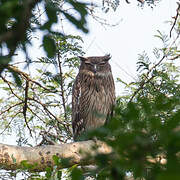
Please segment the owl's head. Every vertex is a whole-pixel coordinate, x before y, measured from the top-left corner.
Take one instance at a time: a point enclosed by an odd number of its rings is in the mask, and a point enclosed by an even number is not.
[[[99,75],[103,73],[110,72],[111,72],[111,67],[109,63],[110,58],[111,58],[110,54],[103,56],[86,57],[79,57],[81,61],[80,70],[81,72],[81,70],[85,70],[89,72],[91,72],[98,75],[99,73]]]

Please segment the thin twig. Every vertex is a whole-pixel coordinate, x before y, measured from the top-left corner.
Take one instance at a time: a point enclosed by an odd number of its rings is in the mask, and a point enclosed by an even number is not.
[[[43,104],[43,103],[39,101],[34,98],[30,98],[29,96],[28,100],[33,101],[34,101],[42,106],[48,115],[50,115],[50,119],[51,118],[53,117],[57,122],[61,123],[68,133],[69,132],[70,132],[69,126],[67,126],[67,123],[63,123],[63,121],[59,118],[58,118],[50,111],[49,110],[46,106],[46,104]]]
[[[44,123],[46,123],[43,119],[38,116],[37,113],[35,113],[28,105],[28,110],[36,117],[41,121]],[[29,104],[33,106],[31,103]],[[39,108],[38,107],[38,109],[39,109]]]
[[[64,111],[64,118],[67,123],[68,120],[66,106],[65,95],[64,84],[63,71],[62,73],[61,59],[60,52],[58,52],[57,57],[58,55],[57,59],[58,57],[58,63],[60,76],[61,80],[60,78],[60,83],[61,93],[62,103]],[[69,128],[69,126],[68,126],[64,124],[63,124],[67,132],[71,132]]]
[[[15,66],[11,65],[7,65],[9,66],[7,68],[13,71],[18,73],[19,74],[27,80],[30,81],[35,84],[47,91],[49,92],[53,92],[54,93],[59,92],[56,90],[52,90],[45,87],[38,82],[37,82],[30,78],[28,74],[20,70]]]
[[[1,75],[0,76],[7,85],[8,85],[11,92],[16,98],[22,101],[24,100],[22,99],[15,93],[14,92],[10,84],[13,84],[7,80]]]
[[[37,146],[45,145],[43,144],[46,143],[47,144],[48,142],[48,145],[59,145],[57,143],[52,140],[51,139],[50,137],[53,137],[54,139],[58,139],[58,140],[63,143],[65,142],[61,140],[58,135],[55,135],[49,132],[45,131],[42,131],[38,134],[40,135],[44,138],[42,140]]]
[[[59,51],[57,55],[58,57],[58,62],[60,77],[60,83],[61,93],[62,103],[64,111],[64,117],[67,122],[67,118],[66,105],[65,99],[64,86],[64,81],[62,69],[61,64],[60,54]]]
[[[20,112],[20,111],[16,113],[15,114],[6,126],[2,132],[0,132],[0,134],[3,134],[12,122],[15,117],[22,112]]]
[[[149,78],[146,82],[145,80],[141,83],[140,87],[136,90],[130,99],[129,103],[130,102],[131,102],[138,92],[142,89],[143,89],[144,85],[150,82],[155,76],[151,76],[151,78]]]
[[[170,59],[170,60],[174,60],[180,57],[180,54],[179,54],[175,56],[171,58]]]
[[[33,101],[34,101],[42,106],[47,113],[51,115],[54,119],[59,120],[51,111],[50,112],[46,106],[46,104],[43,104],[43,103],[39,101],[34,98],[28,97],[28,100]]]
[[[29,81],[26,80],[25,95],[24,101],[23,112],[24,117],[25,121],[25,123],[30,133],[31,137],[33,137],[32,134],[31,127],[30,129],[29,125],[27,121],[27,115],[26,114],[28,106],[27,100],[28,102],[28,93],[29,85]]]
[[[173,24],[170,30],[170,39],[172,35],[172,31],[174,28],[178,18],[180,9],[180,3],[178,2],[177,1],[178,7],[176,11],[177,11],[176,17],[175,15],[174,19],[175,19]]]
[[[145,80],[142,82],[141,83],[139,87],[134,93],[130,99],[129,103],[130,102],[133,100],[133,99],[142,88],[143,90],[144,85],[150,82],[155,76],[154,75],[149,78],[150,79]],[[166,56],[165,54],[160,60],[161,61],[157,61],[159,62],[157,63],[147,72],[146,77],[150,76],[149,75],[152,71],[154,69],[163,61]]]

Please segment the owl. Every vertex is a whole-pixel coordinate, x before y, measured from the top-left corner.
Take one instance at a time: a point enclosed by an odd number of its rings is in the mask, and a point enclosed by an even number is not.
[[[75,141],[77,141],[79,136],[84,132],[103,126],[108,120],[108,119],[112,114],[112,110],[115,103],[115,87],[112,73],[111,68],[109,61],[111,57],[109,54],[104,56],[94,57],[79,57],[81,61],[79,72],[75,80],[72,91],[72,120],[73,136]]]

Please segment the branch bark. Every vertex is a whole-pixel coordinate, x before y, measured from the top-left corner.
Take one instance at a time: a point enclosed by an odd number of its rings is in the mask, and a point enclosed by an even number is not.
[[[100,141],[94,141],[90,140],[88,141],[84,141],[59,145],[35,146],[37,147],[21,147],[12,145],[2,144],[0,142],[0,163],[1,169],[10,170],[15,170],[21,168],[23,168],[22,162],[25,161],[29,164],[35,165],[29,170],[32,171],[44,171],[48,167],[53,167],[55,165],[52,158],[54,154],[55,155],[62,159],[66,158],[69,159],[69,163],[65,165],[63,165],[63,164],[58,167],[59,169],[64,168],[70,167],[75,164],[82,165],[88,165],[93,164],[95,163],[95,159],[94,157],[98,154],[108,154],[112,152],[112,149],[104,143]],[[86,161],[87,155],[92,158],[88,158],[88,161]],[[96,147],[98,148],[93,148]]]
[[[110,154],[113,152],[112,148],[103,142],[99,141],[95,141],[89,140],[90,141],[85,141],[56,145],[39,146],[33,147],[21,147],[12,145],[2,144],[0,142],[0,165],[1,169],[7,170],[11,170],[24,169],[23,161],[24,162],[29,165],[33,165],[29,171],[34,172],[40,172],[44,171],[48,167],[52,168],[56,165],[53,160],[53,155],[57,156],[61,159],[69,159],[68,163],[58,165],[58,168],[61,169],[70,167],[76,164],[83,166],[87,165],[91,165],[95,164],[95,159],[96,155],[101,154]],[[146,159],[149,163],[159,163],[163,165],[167,163],[166,157],[162,154],[157,156],[156,158],[150,157],[152,156],[147,156]]]

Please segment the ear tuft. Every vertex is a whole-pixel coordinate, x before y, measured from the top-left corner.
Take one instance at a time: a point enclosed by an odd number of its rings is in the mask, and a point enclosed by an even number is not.
[[[103,60],[106,61],[110,60],[111,59],[111,55],[110,54],[106,54],[108,55],[103,56]]]
[[[82,61],[86,61],[87,59],[87,58],[80,56],[79,55],[79,59]]]

